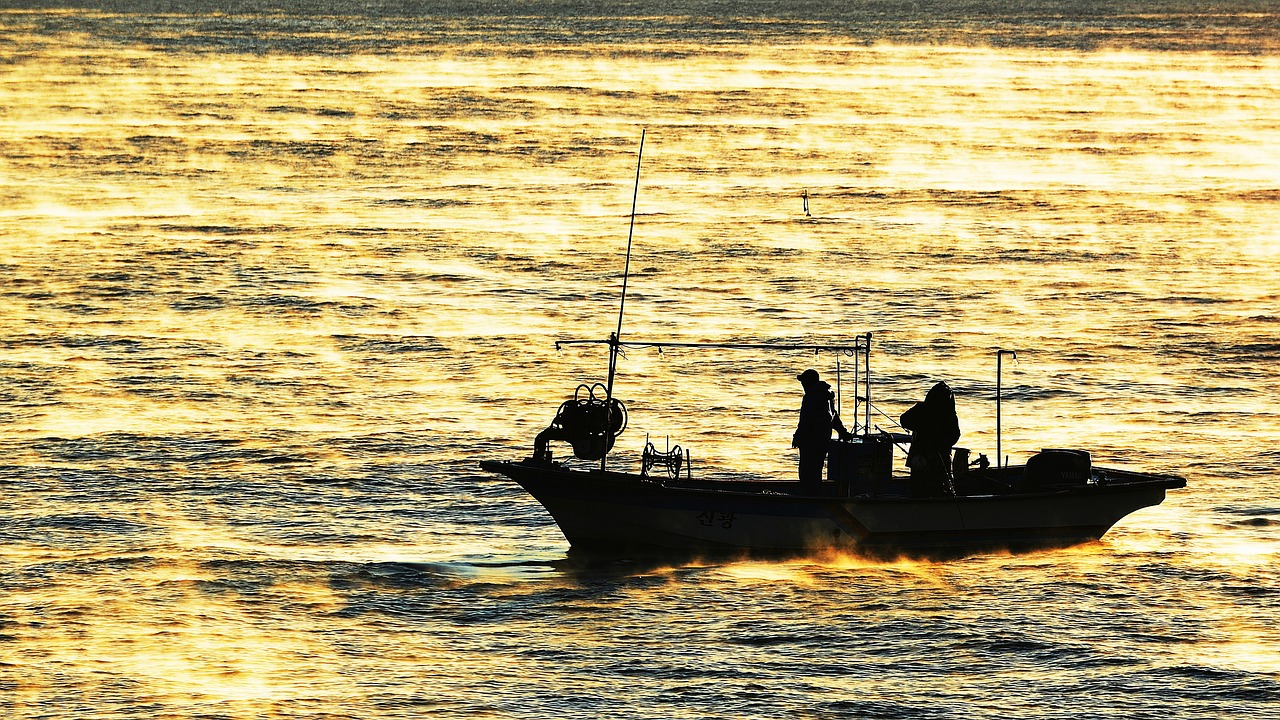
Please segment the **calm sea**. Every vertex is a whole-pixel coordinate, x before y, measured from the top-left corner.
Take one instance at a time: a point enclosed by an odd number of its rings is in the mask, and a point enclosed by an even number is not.
[[[878,2],[174,2],[2,2],[0,36],[0,716],[7,718],[1153,718],[1280,717],[1280,18],[1273,2],[1072,1]],[[514,484],[478,470],[482,458],[519,459],[578,383],[604,380],[606,359],[597,346],[554,348],[555,339],[603,339],[615,327],[641,131],[646,132],[624,333],[638,339],[817,342],[873,332],[873,401],[894,418],[942,378],[957,390],[964,446],[995,457],[996,349],[1018,351],[1003,367],[1002,451],[1016,463],[1043,447],[1084,447],[1099,464],[1185,474],[1189,487],[1123,520],[1100,542],[1068,550],[885,562],[845,555],[668,563],[577,560],[547,514]],[[616,389],[632,414],[612,467],[634,468],[646,437],[690,449],[695,474],[792,476],[800,369],[835,375],[834,356],[633,350],[621,363]]]

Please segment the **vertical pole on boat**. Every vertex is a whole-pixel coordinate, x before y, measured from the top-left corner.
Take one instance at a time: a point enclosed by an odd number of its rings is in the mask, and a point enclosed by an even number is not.
[[[996,433],[997,437],[996,462],[998,468],[1007,465],[1002,454],[1001,442],[1002,440],[1002,424],[1001,417],[1002,395],[1002,357],[1007,354],[1011,355],[1014,360],[1017,358],[1016,351],[1011,350],[997,349],[997,376],[996,399]]]
[[[853,419],[853,434],[857,434],[861,409],[860,403],[861,397],[861,391],[860,366],[857,351],[857,343],[855,343],[855,348],[853,354],[853,365],[855,374],[853,382],[853,386],[855,394],[855,408],[852,415]]]
[[[842,409],[841,386],[841,365],[840,360],[841,350],[836,350],[835,354],[836,358],[836,377],[837,381],[836,396],[836,414],[838,418]],[[855,412],[855,423],[856,421],[856,410]],[[855,392],[856,394],[856,385]]]
[[[612,391],[615,377],[621,337],[627,287],[629,278],[629,267],[634,229],[640,174],[644,143],[647,130],[643,128],[637,158],[637,167],[633,192],[633,201],[631,211],[626,254],[617,328],[610,338],[610,353],[606,392],[606,434],[612,430]],[[608,437],[601,459],[600,470],[604,472],[608,449]]]
[[[870,349],[872,333],[868,331],[865,334],[865,345],[864,349],[865,365],[864,373],[865,391],[865,410],[864,435],[869,436],[871,427],[871,384],[870,361]]]

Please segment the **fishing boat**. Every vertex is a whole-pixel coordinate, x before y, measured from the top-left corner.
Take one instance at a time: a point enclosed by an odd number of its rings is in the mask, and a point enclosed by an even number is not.
[[[1016,550],[1070,545],[1099,540],[1118,521],[1137,510],[1163,502],[1167,490],[1184,487],[1186,479],[1174,475],[1095,466],[1086,450],[1045,448],[1020,465],[988,464],[982,455],[972,465],[966,448],[953,448],[944,494],[914,498],[907,468],[895,466],[895,455],[913,439],[910,434],[883,430],[867,419],[856,423],[851,434],[829,442],[825,478],[818,488],[793,479],[764,477],[728,480],[697,477],[685,449],[657,450],[647,441],[637,470],[607,470],[602,461],[626,425],[626,408],[599,384],[564,402],[553,424],[535,441],[534,454],[521,460],[482,460],[481,467],[514,480],[545,507],[575,551],[703,553],[728,552],[807,552],[831,549],[874,555],[945,555],[997,548]],[[587,467],[573,467],[574,460],[552,460],[549,443],[559,440],[573,446],[575,458],[592,463]],[[667,346],[653,342],[628,343],[609,338],[609,348]],[[869,414],[869,372],[857,398]],[[679,343],[680,347],[741,348],[746,345]],[[761,348],[794,350],[801,346],[768,345]]]
[[[1163,502],[1167,490],[1185,487],[1186,479],[1174,475],[1094,466],[1086,450],[1045,448],[1019,466],[1000,461],[1000,362],[1009,350],[997,350],[997,463],[991,464],[983,455],[971,463],[966,448],[950,448],[940,492],[920,496],[905,467],[895,468],[895,452],[909,448],[914,436],[898,427],[883,428],[872,415],[871,332],[844,342],[805,344],[770,342],[736,343],[623,340],[622,331],[631,249],[629,234],[617,328],[607,339],[558,341],[555,345],[605,344],[609,351],[607,383],[581,384],[572,398],[563,401],[550,425],[535,438],[532,455],[518,460],[482,460],[481,468],[514,480],[547,510],[574,551],[605,552],[713,553],[808,552],[832,549],[869,554],[960,554],[990,548],[1020,549],[1065,546],[1098,540],[1126,515]],[[626,348],[694,348],[735,351],[833,353],[837,359],[851,357],[856,391],[852,430],[828,441],[825,475],[818,484],[770,476],[722,479],[693,472],[689,451],[678,446],[660,452],[647,440],[636,470],[609,469],[607,457],[627,425],[627,407],[613,394],[619,356]],[[554,460],[552,442],[571,446],[575,460]]]

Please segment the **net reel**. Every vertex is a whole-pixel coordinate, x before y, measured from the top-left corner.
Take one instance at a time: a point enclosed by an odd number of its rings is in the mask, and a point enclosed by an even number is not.
[[[551,454],[548,446],[551,439],[570,443],[577,458],[585,460],[600,460],[612,448],[617,437],[625,430],[627,423],[627,412],[623,403],[615,398],[609,398],[607,388],[599,382],[590,385],[583,383],[576,388],[573,398],[562,403],[552,423],[536,437],[533,459],[539,461],[551,461]]]
[[[651,441],[646,440],[646,444],[641,457],[641,477],[648,477],[651,469],[655,467],[662,467],[671,479],[678,479],[682,468],[687,468],[688,454],[678,444],[666,452],[658,451]]]

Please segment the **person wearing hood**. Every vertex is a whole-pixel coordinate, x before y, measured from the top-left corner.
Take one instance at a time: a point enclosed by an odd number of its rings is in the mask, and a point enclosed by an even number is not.
[[[806,491],[817,492],[821,487],[824,464],[833,428],[843,438],[849,435],[842,423],[835,408],[835,396],[829,384],[820,380],[819,373],[809,368],[797,376],[804,389],[798,424],[791,445],[799,450],[799,479]]]
[[[945,382],[938,382],[928,392],[924,401],[916,403],[901,416],[900,423],[902,427],[912,432],[911,444],[906,463],[911,471],[911,496],[925,497],[952,494],[949,481],[950,452],[960,436],[953,392]]]

